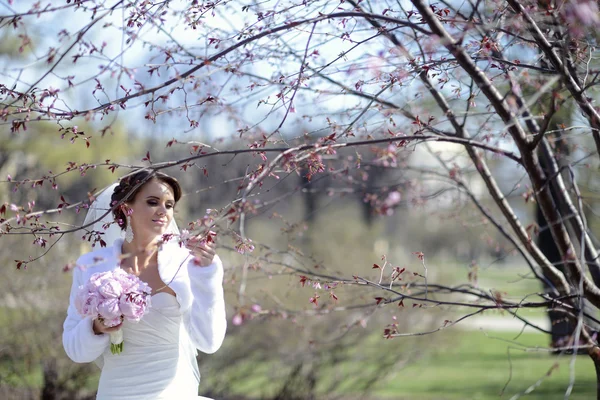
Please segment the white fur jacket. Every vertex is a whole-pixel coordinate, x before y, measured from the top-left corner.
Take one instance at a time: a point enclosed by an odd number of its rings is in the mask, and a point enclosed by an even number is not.
[[[223,287],[223,268],[221,260],[216,255],[211,266],[201,267],[195,265],[189,251],[175,242],[167,242],[160,247],[158,254],[158,266],[160,277],[176,294],[182,315],[182,324],[192,345],[204,353],[214,353],[219,349],[224,339],[226,328],[226,320]],[[75,309],[74,300],[79,287],[87,282],[93,273],[113,270],[119,267],[122,245],[122,238],[114,242],[113,246],[99,249],[83,255],[79,258],[73,271],[73,279],[67,316],[63,326],[63,345],[67,355],[75,362],[82,363],[96,361],[109,345],[109,334],[95,335],[93,331],[93,321],[91,317],[82,318]]]

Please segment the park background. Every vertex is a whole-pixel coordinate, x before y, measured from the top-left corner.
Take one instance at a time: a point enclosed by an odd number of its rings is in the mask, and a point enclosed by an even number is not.
[[[450,287],[467,284],[495,298],[519,302],[545,290],[511,245],[452,182],[458,172],[483,206],[495,206],[460,143],[428,143],[391,149],[383,145],[366,157],[350,185],[331,169],[318,170],[309,180],[310,165],[292,172],[280,170],[260,187],[256,210],[246,215],[243,233],[226,217],[219,226],[219,254],[224,261],[228,330],[223,347],[215,354],[198,356],[202,379],[199,394],[219,399],[519,399],[590,399],[596,394],[596,374],[588,356],[553,351],[550,335],[540,333],[500,307],[454,323],[471,310],[460,306],[432,306],[409,300],[389,304],[370,288],[347,284],[323,288],[337,277],[359,277],[375,282],[395,267],[403,268],[405,284],[429,282]],[[261,161],[260,152],[245,152],[255,141],[242,139],[237,112],[257,124],[262,115],[254,93],[235,88],[240,98],[249,100],[238,109],[223,103],[200,113],[196,121],[176,106],[182,95],[176,93],[154,120],[134,107],[115,116],[106,132],[104,120],[79,118],[75,131],[53,121],[28,122],[27,129],[6,123],[0,127],[0,205],[30,205],[38,211],[79,202],[139,166],[146,167],[199,154],[198,148],[221,153],[189,165],[180,163],[162,170],[179,178],[185,193],[175,215],[181,227],[213,210],[227,209]],[[62,351],[61,336],[71,281],[69,265],[92,246],[81,231],[41,248],[34,235],[0,235],[0,399],[93,399],[100,372],[95,365],[73,364]],[[24,24],[28,42],[3,19],[0,55],[4,84],[31,82],[47,67],[44,38],[59,32],[62,25],[51,26],[63,15],[58,13]],[[280,130],[281,140],[273,145],[301,145],[306,139],[327,137],[329,131],[317,127],[324,119],[333,130],[329,116],[348,113],[344,121],[363,118],[363,137],[385,128],[371,112],[364,114],[345,97],[316,104],[299,95],[295,108],[314,117],[295,119]],[[524,172],[505,158],[491,155],[487,161],[503,192],[524,226],[533,226],[539,219]],[[576,172],[587,197],[590,233],[597,234],[597,160]],[[86,212],[83,207],[47,217],[65,227],[81,226]],[[519,316],[547,330],[551,325],[544,308],[518,310]],[[258,128],[257,141],[265,131],[275,129],[286,108],[265,112],[270,119]],[[66,96],[83,109],[94,103],[83,85]],[[203,95],[229,83],[222,67],[204,77],[212,82]],[[36,3],[0,0],[4,14],[27,10]],[[324,162],[352,158],[356,151],[351,147],[323,157]],[[410,103],[411,110],[423,111],[436,107],[427,97]],[[582,152],[593,140],[583,135],[572,138]],[[69,169],[75,171],[57,177],[58,191],[44,177]],[[478,301],[455,292],[444,299],[457,302]],[[413,86],[407,92],[391,93],[389,98],[407,97],[420,91]],[[571,107],[563,121],[582,123]],[[25,268],[16,263],[45,254]],[[410,132],[410,121],[393,126]],[[469,128],[477,130],[479,120],[473,119]],[[368,65],[374,59],[357,57]],[[155,58],[139,63],[150,66]]]
[[[256,262],[252,253],[247,259],[236,252],[232,241],[223,236],[219,253],[225,264],[229,330],[224,344],[216,354],[198,356],[202,375],[201,392],[217,399],[297,399],[320,398],[359,399],[474,399],[511,398],[537,384],[541,385],[525,398],[561,398],[569,385],[571,355],[549,355],[550,337],[526,327],[523,323],[502,311],[492,311],[430,335],[385,340],[384,330],[394,317],[403,332],[429,331],[460,315],[465,310],[415,309],[389,304],[372,316],[374,309],[310,315],[314,307],[309,301],[316,290],[301,286],[299,278],[275,267],[273,274],[250,268],[248,290],[249,304],[239,307],[237,284],[244,263]],[[544,290],[537,280],[531,278],[519,258],[502,252],[481,237],[493,234],[480,219],[465,225],[453,213],[475,214],[475,210],[461,209],[440,197],[424,206],[406,203],[387,216],[372,215],[360,196],[335,197],[319,196],[313,210],[308,211],[304,194],[300,191],[278,206],[250,219],[247,233],[256,243],[269,243],[273,248],[262,250],[282,252],[284,260],[298,251],[344,275],[376,276],[371,267],[385,254],[390,261],[411,271],[423,273],[421,262],[414,253],[423,252],[431,281],[448,284],[472,282],[485,290],[498,291],[515,300]],[[2,399],[40,398],[41,390],[59,394],[57,398],[92,398],[100,372],[95,365],[74,365],[63,352],[61,336],[72,276],[62,269],[92,247],[76,233],[59,243],[59,247],[26,270],[16,270],[13,262],[31,251],[31,238],[2,237],[2,266],[1,381]],[[170,159],[162,139],[154,141],[129,130],[104,139],[102,147],[83,145],[61,146],[61,140],[39,132],[35,141],[16,145],[11,140],[2,174],[17,171],[33,177],[58,168],[61,161],[89,151],[90,160],[121,156],[123,164],[136,163],[149,150],[156,159]],[[238,173],[234,167],[223,168],[218,161],[208,167],[212,174],[171,172],[180,179],[185,191],[199,187],[200,196],[185,196],[177,208],[178,223],[204,215],[205,209],[223,206],[224,200],[236,195],[237,183],[222,185]],[[62,193],[76,198],[78,194],[111,184],[116,172],[91,171],[84,177],[74,176],[62,186]],[[593,395],[595,374],[584,355],[575,360],[576,382],[572,398],[585,399]],[[271,194],[275,198],[304,185],[300,177],[292,175]],[[548,328],[549,322],[544,310],[524,310],[525,316]],[[56,198],[34,197],[28,192],[26,198],[46,208],[56,203]],[[533,221],[534,207],[522,206],[522,214]],[[248,316],[240,326],[233,323],[233,318],[241,312]],[[72,224],[82,224],[85,210],[74,217]],[[294,241],[287,239],[288,231],[302,232]],[[524,203],[519,193],[514,196],[515,204]],[[357,293],[369,302],[371,293]],[[262,307],[258,313],[252,311],[253,304]],[[283,318],[280,311],[289,309],[289,315]],[[311,343],[324,337],[323,343]]]

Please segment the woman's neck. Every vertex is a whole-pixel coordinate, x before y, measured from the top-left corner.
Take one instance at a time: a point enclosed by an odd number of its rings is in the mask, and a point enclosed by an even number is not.
[[[149,265],[157,262],[158,237],[150,240],[142,240],[135,238],[132,242],[123,241],[122,248],[122,253],[133,259],[135,265],[139,271],[134,272],[139,272]]]

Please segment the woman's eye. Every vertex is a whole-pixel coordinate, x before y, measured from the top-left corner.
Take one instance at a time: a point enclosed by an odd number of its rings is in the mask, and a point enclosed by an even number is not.
[[[151,206],[156,206],[160,203],[158,201],[154,200],[150,200],[146,202],[148,203],[147,204]],[[174,204],[170,203],[165,204],[166,209],[167,208],[170,209],[174,208]]]

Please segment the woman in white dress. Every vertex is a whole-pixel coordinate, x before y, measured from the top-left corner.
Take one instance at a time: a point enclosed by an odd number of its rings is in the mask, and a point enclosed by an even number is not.
[[[223,266],[215,251],[213,231],[209,234],[213,240],[202,240],[198,237],[187,240],[187,248],[181,246],[177,240],[163,241],[165,233],[178,232],[173,219],[173,210],[181,195],[181,188],[175,179],[159,172],[142,170],[114,185],[98,197],[86,220],[99,217],[114,204],[124,201],[121,206],[113,211],[114,219],[125,233],[125,240],[118,238],[110,246],[85,254],[79,258],[73,272],[73,281],[67,315],[63,328],[63,345],[68,356],[77,363],[96,362],[102,369],[97,396],[98,400],[198,399],[200,376],[196,359],[197,349],[206,353],[215,353],[224,341],[226,322],[223,289]],[[100,319],[82,318],[77,312],[74,302],[77,291],[94,273],[113,270],[118,268],[134,274],[152,288],[151,307],[139,323],[123,322],[119,327],[107,328]],[[109,333],[121,328],[124,338],[123,353],[111,354]],[[95,224],[94,230],[106,229],[105,220]],[[108,228],[107,239],[115,235]]]

